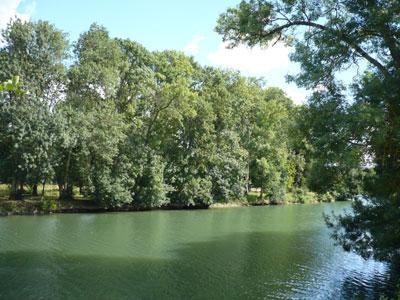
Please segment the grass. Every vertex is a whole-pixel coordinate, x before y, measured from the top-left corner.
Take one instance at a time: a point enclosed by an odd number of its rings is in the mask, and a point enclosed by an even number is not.
[[[23,196],[23,201],[19,200],[10,200],[9,197],[10,187],[6,184],[0,184],[0,215],[19,214],[31,214],[42,213],[57,212],[61,210],[72,209],[88,208],[88,204],[91,208],[94,203],[86,201],[79,201],[80,200],[84,200],[83,195],[79,194],[79,189],[74,187],[74,200],[79,200],[77,201],[59,201],[58,199],[59,193],[57,185],[51,184],[45,185],[44,197],[41,196],[43,186],[39,184],[38,189],[39,196],[31,196],[32,189],[28,186],[24,186],[25,192]]]
[[[249,204],[256,203],[258,200],[259,202],[260,193],[256,191],[250,191],[247,195],[247,201]]]
[[[9,189],[8,185],[4,184],[0,184],[0,201],[8,200],[9,190]]]
[[[57,199],[58,195],[58,189],[57,185],[46,185],[45,188],[44,198],[49,200],[53,200]],[[41,200],[42,185],[38,185],[38,190],[39,196],[34,196],[30,195],[32,191],[30,186],[24,186],[25,192],[23,200],[33,201],[37,201]],[[10,186],[6,184],[0,184],[0,201],[9,201]]]
[[[44,200],[57,200],[59,195],[58,186],[54,184],[46,184],[45,187],[44,196]],[[39,201],[43,200],[41,195],[43,186],[42,184],[38,184],[38,190],[39,196],[34,196],[30,195],[32,191],[30,186],[25,185],[24,188],[26,192],[23,198],[24,201]],[[9,201],[10,186],[6,184],[0,184],[0,202],[5,201]],[[74,187],[74,200],[84,200],[83,195],[79,194],[79,189]]]

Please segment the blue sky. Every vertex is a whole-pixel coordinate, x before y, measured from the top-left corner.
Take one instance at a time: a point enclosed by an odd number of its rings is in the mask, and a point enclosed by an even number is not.
[[[226,49],[221,38],[214,30],[218,16],[228,8],[237,5],[241,0],[203,0],[199,1],[177,0],[79,0],[0,0],[0,28],[4,26],[6,20],[16,15],[24,19],[37,20],[41,19],[49,21],[68,34],[71,41],[75,41],[83,31],[87,30],[91,23],[95,22],[105,26],[113,37],[129,38],[139,42],[151,50],[158,50],[171,49],[180,50],[195,57],[200,63],[239,70],[245,75],[261,77],[265,77],[267,85],[281,87],[297,102],[303,102],[307,94],[305,90],[297,88],[294,84],[286,84],[285,75],[289,73],[293,74],[298,71],[298,66],[288,60],[289,49],[282,45],[278,45],[271,49],[249,49],[243,45],[233,50]]]

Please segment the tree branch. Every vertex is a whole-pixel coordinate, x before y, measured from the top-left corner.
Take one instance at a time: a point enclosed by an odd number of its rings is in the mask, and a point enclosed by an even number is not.
[[[381,73],[386,77],[390,77],[390,74],[386,67],[376,59],[371,56],[363,49],[352,40],[352,38],[346,35],[342,32],[339,32],[321,24],[309,21],[301,20],[291,21],[283,25],[276,27],[273,29],[264,33],[263,36],[265,38],[270,37],[278,33],[280,33],[284,30],[296,26],[306,26],[316,28],[325,31],[330,31],[335,32],[338,38],[343,41],[358,54],[380,70]]]
[[[390,53],[394,61],[394,66],[395,64],[396,69],[400,69],[400,50],[397,46],[397,42],[395,37],[391,34],[391,30],[389,26],[387,25],[384,26],[385,31],[383,34],[383,38],[389,49]]]

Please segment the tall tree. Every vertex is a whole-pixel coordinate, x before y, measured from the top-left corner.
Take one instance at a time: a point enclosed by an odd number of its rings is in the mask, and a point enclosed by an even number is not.
[[[65,71],[64,60],[67,56],[68,44],[64,33],[58,30],[52,25],[47,22],[40,21],[36,22],[24,22],[18,19],[10,22],[2,32],[3,45],[0,49],[0,62],[2,66],[0,73],[0,80],[4,80],[15,75],[19,75],[21,88],[27,92],[20,95],[9,91],[6,101],[2,104],[3,123],[8,124],[3,132],[4,149],[10,149],[4,157],[8,157],[9,168],[6,169],[11,172],[8,176],[12,182],[12,196],[22,193],[24,183],[30,183],[34,194],[37,194],[37,184],[50,174],[52,169],[51,162],[53,153],[52,149],[54,124],[51,118],[51,112],[55,104],[63,98],[65,86]],[[16,187],[18,181],[21,189],[17,192]]]
[[[107,30],[102,26],[96,24],[92,24],[87,32],[82,33],[74,46],[75,63],[70,68],[68,74],[69,79],[68,96],[71,100],[76,97],[78,101],[82,101],[87,105],[93,105],[105,100],[115,98],[120,81],[120,68],[123,63],[122,58],[122,52],[116,40],[111,38]]]
[[[120,71],[123,65],[122,52],[117,41],[111,38],[104,27],[93,24],[88,31],[82,34],[74,47],[75,61],[69,70],[68,75],[69,79],[66,100],[56,108],[63,125],[60,132],[61,140],[58,151],[59,155],[59,163],[56,170],[56,177],[60,191],[60,198],[69,199],[73,198],[73,186],[78,185],[85,194],[105,206],[118,206],[131,201],[131,195],[129,189],[130,181],[125,174],[124,168],[119,164],[123,159],[118,160],[121,148],[121,143],[125,138],[125,131],[124,116],[118,112],[115,99],[120,82]]]
[[[400,140],[399,136],[400,94],[398,89],[400,81],[400,32],[399,19],[400,3],[396,1],[375,1],[353,0],[345,1],[279,0],[275,1],[259,0],[241,1],[237,8],[231,8],[219,18],[217,30],[233,46],[243,42],[251,46],[258,44],[266,45],[272,42],[285,42],[295,46],[295,53],[291,56],[292,60],[301,63],[301,73],[291,78],[301,86],[318,89],[315,96],[310,99],[310,103],[314,108],[326,110],[342,97],[341,85],[335,77],[336,73],[364,61],[367,65],[368,72],[360,76],[354,91],[354,102],[342,110],[331,110],[325,121],[332,123],[337,131],[330,125],[325,125],[326,133],[315,137],[327,141],[329,137],[338,134],[339,145],[324,144],[334,149],[324,149],[328,154],[337,151],[358,153],[362,151],[364,155],[356,155],[352,158],[360,165],[363,158],[367,157],[373,160],[367,167],[373,167],[375,175],[369,180],[365,180],[369,201],[355,201],[354,214],[340,217],[330,224],[335,228],[334,237],[348,250],[353,250],[365,257],[373,256],[379,259],[390,260],[399,255],[400,243],[400,235],[398,231],[387,230],[388,225],[398,227],[400,211],[399,207],[400,169]],[[342,118],[343,122],[333,123],[334,118]],[[326,105],[315,105],[322,100]],[[340,153],[336,153],[336,158],[340,158]],[[340,163],[349,163],[341,159]]]

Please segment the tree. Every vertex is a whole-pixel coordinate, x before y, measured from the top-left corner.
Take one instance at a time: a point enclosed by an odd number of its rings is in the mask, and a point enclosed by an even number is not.
[[[250,84],[241,76],[237,72],[223,71],[209,67],[202,69],[201,77],[202,87],[199,91],[202,98],[204,98],[212,110],[209,121],[213,126],[210,138],[212,140],[206,143],[210,145],[206,154],[210,159],[209,163],[211,171],[212,189],[212,193],[214,201],[219,202],[227,202],[233,199],[241,199],[245,194],[248,182],[247,165],[247,158],[248,154],[246,150],[243,146],[240,127],[242,124],[240,118],[248,116],[244,110],[247,104],[253,100],[249,91]]]
[[[115,99],[120,81],[120,70],[123,64],[122,57],[122,52],[116,40],[110,38],[106,29],[93,23],[88,31],[81,35],[74,49],[76,60],[69,70],[68,74],[69,80],[66,101],[57,106],[56,109],[62,125],[60,134],[61,140],[58,147],[59,159],[56,176],[60,191],[60,199],[73,199],[73,186],[78,185],[83,193],[103,206],[110,207],[120,206],[132,201],[131,189],[133,184],[127,173],[125,162],[125,157],[121,151],[123,142],[126,138],[126,126],[124,120],[124,115],[118,111]]]
[[[65,34],[57,29],[51,24],[45,21],[31,22],[25,22],[19,19],[10,22],[2,32],[3,45],[0,49],[0,63],[2,67],[0,71],[0,81],[4,81],[16,75],[20,77],[23,89],[31,95],[44,102],[48,105],[52,105],[61,98],[65,85],[65,80],[66,68],[63,61],[68,57],[68,42]]]
[[[120,69],[123,63],[122,58],[122,52],[116,40],[111,38],[107,30],[102,26],[96,24],[92,24],[87,32],[82,33],[74,47],[75,62],[68,71],[69,82],[68,91],[68,96],[71,101],[74,97],[78,101],[84,100],[85,105],[92,106],[99,103],[103,100],[112,99],[116,96],[117,91],[120,81]]]
[[[22,162],[16,164],[22,168],[18,179],[22,191],[24,182],[32,185],[33,194],[37,196],[37,185],[43,176],[49,177],[52,172],[51,160],[52,154],[52,144],[55,138],[50,131],[54,129],[54,124],[51,119],[51,111],[54,106],[62,97],[65,86],[65,67],[63,63],[67,56],[68,42],[64,34],[49,23],[41,21],[35,22],[24,22],[18,19],[10,22],[2,34],[4,44],[0,49],[0,62],[2,66],[0,73],[0,80],[11,78],[14,74],[19,74],[21,88],[27,92],[23,95],[17,95],[9,92],[7,105],[3,106],[11,114],[9,122],[16,122],[13,128],[18,131],[12,132],[11,127],[7,128],[9,136],[18,146],[19,155],[29,166],[23,166]],[[20,148],[26,142],[27,149]],[[12,194],[16,193],[15,188],[11,188]],[[3,109],[4,117],[8,114]],[[28,147],[30,142],[33,147]],[[17,143],[18,138],[22,139]],[[15,174],[13,179],[15,183]]]
[[[350,165],[362,166],[362,159],[367,157],[373,160],[367,168],[373,168],[369,178],[364,179],[367,200],[358,200],[353,207],[354,214],[340,217],[328,223],[335,228],[334,238],[343,245],[346,250],[353,250],[365,257],[373,256],[383,260],[391,260],[398,256],[400,245],[400,235],[397,231],[387,230],[387,226],[398,226],[399,215],[400,159],[399,119],[400,111],[399,93],[400,71],[400,31],[398,15],[400,5],[399,1],[311,1],[305,0],[279,1],[251,0],[242,2],[235,8],[231,8],[219,18],[217,30],[233,46],[243,42],[251,46],[258,44],[266,45],[272,42],[284,42],[295,46],[295,53],[291,56],[292,60],[301,63],[301,73],[289,78],[301,86],[319,89],[309,103],[312,110],[328,112],[328,118],[318,120],[324,131],[313,137],[320,143],[333,138],[341,143],[335,145],[324,143],[328,148],[323,150],[342,165],[349,165],[348,157],[353,154]],[[367,64],[367,72],[359,76],[353,89],[354,101],[339,111],[335,109],[328,111],[345,93],[334,74],[357,64],[362,61]],[[334,118],[340,118],[344,120],[332,125]]]
[[[209,108],[198,96],[192,85],[197,71],[197,67],[193,60],[178,52],[173,51],[155,52],[155,59],[152,68],[155,73],[156,83],[154,95],[148,101],[149,108],[142,119],[146,129],[144,133],[144,145],[152,150],[145,150],[149,155],[154,151],[164,158],[164,189],[170,203],[175,206],[182,207],[207,204],[211,204],[211,184],[206,170],[208,158],[206,158],[210,144],[206,144],[208,140],[210,127],[207,122],[210,112]],[[148,156],[145,166],[151,164],[152,156]]]
[[[14,145],[9,143],[10,136],[9,131],[13,129],[9,127],[12,116],[10,113],[10,99],[15,97],[23,93],[23,92],[20,86],[19,76],[15,76],[11,79],[0,83],[0,130],[0,155],[1,153],[0,160],[1,172],[0,174],[2,181],[9,182],[10,177],[13,177],[12,181],[10,197],[18,199],[22,198],[21,190],[19,190],[20,185],[17,181],[18,173],[18,169],[14,169],[13,175],[10,176],[10,171],[13,170],[12,162],[12,150],[15,148]]]
[[[153,67],[156,59],[155,55],[149,51],[144,47],[135,41],[118,39],[117,41],[122,53],[122,62],[120,66],[120,81],[116,95],[116,100],[119,110],[125,114],[129,121],[135,123],[137,120],[138,114],[143,112],[148,101],[148,99],[152,97],[157,83],[156,78],[156,74]]]
[[[44,183],[53,176],[54,150],[53,150],[56,140],[56,124],[53,119],[48,108],[42,101],[38,101],[36,97],[23,93],[19,86],[23,86],[15,76],[13,79],[3,84],[1,90],[6,90],[8,94],[0,100],[0,117],[1,123],[0,143],[2,151],[1,162],[3,166],[2,171],[2,176],[6,182],[11,182],[10,198],[15,199],[21,199],[24,191],[24,183],[29,183],[34,185],[40,182]]]
[[[288,141],[288,109],[285,97],[281,91],[273,89],[267,89],[264,93],[262,100],[258,104],[258,109],[252,131],[252,139],[249,150],[251,159],[250,167],[251,171],[251,179],[254,186],[261,189],[261,193],[260,198],[263,199],[264,194],[269,199],[275,202],[281,201],[285,193],[288,179],[287,164],[289,150],[287,145]]]

